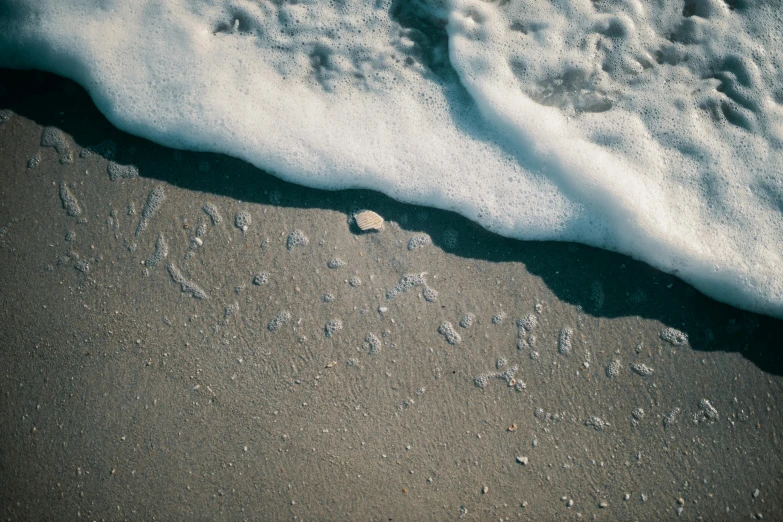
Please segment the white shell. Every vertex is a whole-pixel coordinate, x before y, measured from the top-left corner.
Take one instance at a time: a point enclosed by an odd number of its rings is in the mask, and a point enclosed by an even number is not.
[[[380,215],[372,211],[366,210],[355,214],[355,220],[357,225],[362,231],[375,230],[382,230],[383,226],[384,220]]]

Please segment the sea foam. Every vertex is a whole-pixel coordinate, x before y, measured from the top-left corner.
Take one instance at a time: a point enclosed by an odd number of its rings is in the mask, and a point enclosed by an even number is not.
[[[73,79],[87,88],[99,109],[119,128],[170,146],[221,152],[245,159],[283,179],[314,187],[333,189],[361,187],[381,191],[399,200],[453,210],[495,232],[516,238],[570,240],[621,252],[675,274],[718,301],[783,318],[783,18],[774,3],[750,0],[697,0],[646,2],[631,0],[546,0],[485,2],[480,0],[308,0],[292,2],[265,0],[7,0],[0,10],[0,66],[47,70]]]

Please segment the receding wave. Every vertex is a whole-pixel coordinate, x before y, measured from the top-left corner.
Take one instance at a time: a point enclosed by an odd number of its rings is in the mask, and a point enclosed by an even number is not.
[[[710,0],[698,2],[459,0],[225,1],[185,0],[7,0],[0,8],[0,66],[43,69],[72,78],[87,88],[101,111],[121,129],[175,147],[221,152],[244,159],[289,181],[320,188],[369,187],[408,202],[454,210],[500,234],[523,239],[550,239],[576,241],[621,252],[676,274],[713,298],[753,311],[783,318],[783,43],[783,21],[772,2]]]

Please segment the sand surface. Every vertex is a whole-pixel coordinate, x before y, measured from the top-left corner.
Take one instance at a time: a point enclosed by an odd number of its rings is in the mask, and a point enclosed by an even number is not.
[[[287,184],[241,161],[214,154],[170,150],[120,132],[99,114],[84,91],[69,81],[41,74],[0,71],[0,109],[10,109],[0,127],[0,448],[0,511],[6,520],[620,520],[706,520],[783,519],[781,447],[783,392],[783,322],[714,303],[674,277],[622,256],[573,244],[519,242],[500,238],[451,213],[406,205],[367,191],[322,192]],[[357,209],[371,209],[386,219],[384,231],[361,233],[349,218]],[[60,149],[41,146],[45,127],[62,130]],[[686,333],[689,341],[681,345],[661,338],[667,327]],[[208,203],[219,211],[219,221],[203,210]],[[467,328],[459,324],[470,313],[475,318]]]

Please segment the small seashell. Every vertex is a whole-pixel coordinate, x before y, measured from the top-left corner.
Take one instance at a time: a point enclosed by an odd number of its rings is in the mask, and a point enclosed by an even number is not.
[[[378,214],[372,211],[366,210],[357,213],[354,217],[357,225],[362,231],[375,230],[382,230],[383,228],[384,219]]]

